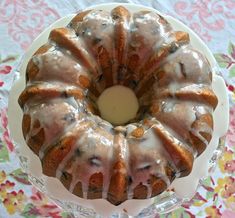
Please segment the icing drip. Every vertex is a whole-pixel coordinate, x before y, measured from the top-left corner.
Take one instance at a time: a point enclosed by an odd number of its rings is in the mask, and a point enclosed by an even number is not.
[[[30,114],[31,120],[30,130],[26,138],[26,142],[27,142],[34,136],[38,134],[41,129],[43,129],[45,134],[45,139],[43,144],[40,149],[39,154],[40,158],[44,157],[43,156],[44,150],[46,149],[48,145],[52,144],[56,139],[64,133],[66,128],[70,125],[77,119],[78,119],[78,116],[74,107],[65,102],[61,99],[54,99],[49,102],[29,107],[25,110],[26,114]],[[35,129],[35,123],[38,122],[37,126]],[[47,114],[47,116],[44,115]],[[53,126],[53,128],[50,127]]]
[[[82,135],[73,146],[71,150],[64,158],[57,169],[56,173],[56,177],[60,178],[63,170],[65,170],[72,175],[72,179],[69,190],[73,192],[74,188],[78,182],[82,182],[83,197],[86,198],[89,190],[89,179],[93,174],[101,172],[104,178],[102,196],[107,197],[107,187],[109,187],[109,182],[110,178],[109,171],[109,166],[111,165],[112,155],[112,144],[111,144],[113,136],[107,133],[103,130],[98,127],[94,128],[94,122],[87,121],[76,125],[75,130],[75,134]],[[104,152],[107,156],[105,158],[103,155]],[[97,140],[99,142],[97,145]]]
[[[131,33],[131,39],[130,46],[134,47],[136,49],[132,50],[131,55],[138,55],[138,59],[141,60],[139,67],[138,65],[136,71],[138,72],[144,65],[147,60],[153,55],[155,51],[153,50],[159,50],[162,45],[164,42],[168,37],[172,30],[170,26],[165,26],[161,25],[160,21],[160,17],[156,14],[151,12],[147,13],[143,12],[137,12],[137,13],[133,15],[133,21]]]
[[[162,143],[156,136],[151,127],[144,135],[141,139],[134,139],[132,138],[128,139],[130,154],[129,164],[130,166],[130,174],[133,181],[129,188],[128,195],[128,199],[133,199],[133,193],[134,189],[137,185],[141,184],[145,185],[148,189],[147,198],[151,197],[152,192],[151,190],[151,186],[148,181],[150,178],[150,174],[164,180],[169,185],[169,179],[165,175],[166,158],[168,155],[164,148],[163,149]]]
[[[100,85],[102,85],[102,91],[106,87],[108,82],[112,83],[112,81],[103,80],[105,74],[107,78],[108,72],[111,76],[112,69],[112,65],[114,53],[113,34],[113,23],[111,18],[108,12],[102,11],[95,11],[88,14],[86,17],[76,30],[76,34],[82,39],[85,44],[90,55],[94,57],[94,61],[99,67],[99,78],[97,78]],[[105,63],[103,66],[103,61]],[[109,66],[109,69],[106,67]]]
[[[111,11],[111,15],[113,20],[115,37],[113,55],[114,53],[113,68],[113,73],[112,77],[114,85],[119,84],[123,81],[119,80],[127,73],[127,68],[125,67],[127,63],[128,43],[130,42],[130,32],[129,34],[130,23],[132,22],[132,18],[129,13],[128,11],[123,12],[117,12],[115,9]]]

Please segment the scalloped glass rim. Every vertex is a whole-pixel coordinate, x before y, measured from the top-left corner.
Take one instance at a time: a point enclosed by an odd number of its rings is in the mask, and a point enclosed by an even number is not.
[[[102,217],[97,214],[94,210],[80,205],[75,203],[53,198],[47,194],[45,185],[43,180],[34,176],[29,173],[28,168],[28,158],[20,154],[19,150],[16,144],[16,149],[20,162],[21,166],[26,173],[28,173],[29,181],[37,188],[44,193],[50,198],[59,206],[63,209],[72,213],[77,217]],[[186,198],[180,198],[172,191],[165,191],[160,195],[154,198],[154,203],[147,208],[143,209],[138,216],[134,217],[139,218],[153,217],[157,214],[162,214],[167,213],[180,207],[184,203],[190,200]],[[208,173],[212,173],[216,166],[218,160],[222,154],[225,142],[224,137],[221,137],[217,149],[213,152],[213,156],[209,161]],[[17,69],[15,76],[14,83],[18,80],[20,76],[20,72],[22,72],[22,63],[25,58],[24,54],[18,64]],[[92,8],[101,8],[105,7],[110,8],[121,4],[110,3],[112,4],[102,4],[97,6],[89,7]],[[131,6],[136,9],[140,9],[140,7],[143,9],[157,10],[140,5],[126,4],[121,5],[127,6]],[[217,66],[215,59],[209,58],[215,72],[219,72]],[[132,217],[125,214],[115,214],[111,216],[112,218],[117,217]],[[198,43],[204,44],[199,37],[196,36],[194,40],[200,41]],[[210,53],[209,49],[205,45],[205,53],[209,52]],[[199,181],[198,188],[204,179],[202,177]]]
[[[29,173],[28,168],[28,157],[22,156],[18,150],[16,144],[16,151],[20,161],[20,164],[24,172],[28,174],[29,181],[38,189],[45,194],[51,199],[60,207],[65,210],[72,213],[77,217],[83,217],[96,218],[100,217],[93,209],[84,207],[79,205],[72,202],[64,201],[60,199],[56,199],[48,195],[47,190],[46,192],[46,187],[43,180],[34,176]],[[183,204],[188,202],[192,199],[183,198],[179,198],[173,191],[166,191],[154,198],[154,203],[147,208],[143,209],[135,218],[145,218],[149,217],[149,218],[153,217],[157,214],[165,214],[170,212],[178,208]],[[221,137],[217,148],[214,152],[212,157],[209,161],[208,175],[209,174],[213,173],[216,167],[218,161],[222,154],[224,150],[225,141],[225,137]],[[120,217],[127,218],[131,216],[124,214],[115,214],[110,217],[113,218]],[[205,178],[201,178],[199,181],[198,188],[200,187],[203,182]]]

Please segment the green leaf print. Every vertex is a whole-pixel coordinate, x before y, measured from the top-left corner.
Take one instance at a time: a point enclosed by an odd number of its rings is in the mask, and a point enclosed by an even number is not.
[[[0,139],[0,164],[1,162],[5,162],[9,161],[9,154],[7,148]]]
[[[214,194],[214,192],[207,192],[206,195],[206,199],[208,200],[212,198],[213,198]]]
[[[226,68],[230,66],[232,61],[232,60],[228,55],[220,53],[216,53],[218,54],[214,54],[215,57],[218,63],[221,68]]]
[[[32,184],[28,181],[28,177],[26,173],[22,172],[23,171],[19,168],[20,169],[17,169],[10,173],[10,177],[11,176],[19,182],[24,184],[26,185],[30,185]]]
[[[192,214],[188,211],[181,207],[181,208],[178,209],[173,211],[173,212],[170,213],[166,215],[160,215],[160,218],[191,218],[193,214]]]
[[[0,64],[13,62],[17,59],[19,55],[10,55],[5,58],[3,60],[0,55]]]
[[[229,77],[235,77],[235,64],[234,66],[230,68],[229,75]]]
[[[228,52],[231,57],[235,60],[235,45],[231,42],[230,41],[228,48]]]
[[[32,204],[30,203],[26,205],[22,213],[21,212],[21,216],[25,217],[26,218],[37,218],[40,214],[39,210],[36,208],[37,207]]]
[[[202,180],[202,184],[206,186],[211,186],[211,180],[209,176],[208,177]]]

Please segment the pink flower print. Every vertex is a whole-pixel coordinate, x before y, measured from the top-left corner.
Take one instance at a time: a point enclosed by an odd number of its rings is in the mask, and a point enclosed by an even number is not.
[[[233,160],[234,158],[234,154],[232,150],[230,150],[226,147],[224,152],[223,153],[222,157],[219,159],[218,164],[219,167],[222,173],[231,173],[235,172],[235,161]]]
[[[226,139],[229,146],[234,147],[235,147],[235,107],[233,107],[232,109],[231,107],[230,114],[230,122],[229,129],[227,133]]]
[[[9,132],[7,128],[8,123],[7,114],[6,116],[6,111],[7,109],[6,108],[0,111],[0,119],[2,120],[0,120],[4,129],[3,134],[3,139],[7,145],[8,149],[8,150],[12,152],[14,150],[14,146],[11,140],[10,139]]]
[[[229,173],[235,173],[235,160],[229,160],[231,161],[227,161],[224,168],[225,168],[225,170]]]
[[[227,209],[226,208],[223,212],[221,217],[224,218],[234,218],[235,216],[235,212]]]
[[[10,73],[12,68],[11,66],[5,66],[7,65],[3,66],[0,66],[0,87],[4,85],[4,83],[1,79],[1,75],[5,75]]]
[[[226,25],[226,19],[235,19],[234,11],[235,5],[233,0],[222,0],[218,1],[206,0],[188,1],[182,0],[176,2],[174,6],[175,12],[179,15],[186,21],[187,25],[191,27],[194,31],[198,33],[204,40],[209,41],[211,40],[213,35],[213,31],[215,32],[220,31],[224,29]]]
[[[24,206],[24,202],[26,201],[26,197],[23,191],[24,190],[19,190],[18,192],[14,191],[10,192],[6,194],[6,198],[3,201],[3,205],[4,205],[6,209],[9,214],[15,214],[18,210],[18,212],[22,211],[22,210]]]
[[[10,66],[5,66],[7,65],[3,66],[0,66],[0,74],[7,74],[11,72],[12,67]]]
[[[61,211],[60,210],[55,204],[49,203],[48,199],[40,192],[33,187],[32,188],[32,194],[31,199],[33,203],[37,208],[38,211],[41,216],[46,217],[51,217],[56,218],[61,216],[59,215]]]
[[[206,217],[221,218],[221,213],[219,208],[218,208],[214,205],[212,206],[208,206],[210,207],[205,208],[205,211],[208,216]]]
[[[59,14],[53,8],[49,7],[45,0],[34,1],[30,0],[19,1],[13,0],[0,0],[0,23],[7,23],[7,28],[8,33],[12,39],[16,41],[23,49],[26,49],[35,38],[41,33],[43,29],[51,24],[51,23],[59,18]]]
[[[230,197],[233,197],[235,193],[235,180],[234,178],[230,176],[227,176],[223,178],[219,178],[217,181],[217,187],[216,185],[215,190],[221,197],[226,199]]]

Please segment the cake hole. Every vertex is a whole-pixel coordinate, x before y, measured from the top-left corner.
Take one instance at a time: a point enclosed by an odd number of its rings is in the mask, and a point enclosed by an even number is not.
[[[138,100],[135,94],[130,88],[124,86],[118,85],[116,85],[111,87],[104,90],[99,97],[97,101],[98,108],[100,113],[101,117],[114,125],[122,125],[128,123],[128,121],[132,120],[137,117],[136,116],[139,108],[139,105]]]

